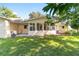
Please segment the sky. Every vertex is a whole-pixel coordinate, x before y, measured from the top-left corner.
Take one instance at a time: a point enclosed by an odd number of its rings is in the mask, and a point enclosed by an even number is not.
[[[6,7],[10,9],[16,14],[20,17],[24,19],[26,18],[26,20],[29,16],[29,13],[34,12],[40,12],[41,14],[45,14],[45,12],[43,12],[42,8],[47,5],[44,3],[0,3],[0,6],[2,6]]]

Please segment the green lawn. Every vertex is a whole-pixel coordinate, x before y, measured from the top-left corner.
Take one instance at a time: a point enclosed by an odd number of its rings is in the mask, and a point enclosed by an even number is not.
[[[29,56],[50,56],[48,55],[52,56],[56,55],[55,56],[65,55],[69,56],[67,55],[79,55],[79,36],[47,36],[45,37],[18,37],[15,39],[10,38],[4,39],[0,39],[0,55],[5,56],[5,55],[10,56],[8,55],[21,56],[26,56],[24,55]]]

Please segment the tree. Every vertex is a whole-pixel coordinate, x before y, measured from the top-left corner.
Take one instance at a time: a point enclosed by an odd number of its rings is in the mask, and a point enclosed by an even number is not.
[[[29,14],[29,18],[31,19],[35,18],[33,19],[38,18],[45,16],[38,12],[33,12]]]
[[[79,26],[79,19],[75,19],[77,20],[72,20],[71,23],[71,27],[75,29],[77,29],[78,32]]]
[[[47,11],[50,17],[55,16],[59,17],[59,21],[65,20],[63,21],[67,20],[67,25],[70,24],[72,28],[73,28],[77,27],[75,28],[78,29],[79,23],[78,25],[76,20],[78,20],[79,16],[79,6],[78,8],[79,4],[73,3],[48,3],[43,9],[43,11],[47,13]],[[74,27],[75,24],[77,26]],[[72,20],[72,21],[71,22],[71,20]]]
[[[55,14],[62,15],[64,12],[64,14],[70,10],[71,10],[72,6],[74,9],[76,5],[77,7],[79,4],[71,3],[48,3],[43,9],[44,12],[48,12],[50,16],[53,16]]]
[[[13,13],[14,12],[6,7],[0,7],[0,16],[4,17],[8,17],[9,19],[9,17],[16,18],[17,16],[17,15]]]

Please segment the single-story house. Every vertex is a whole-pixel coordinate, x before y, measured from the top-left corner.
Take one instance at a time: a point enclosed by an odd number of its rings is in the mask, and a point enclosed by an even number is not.
[[[39,35],[39,36],[50,35],[54,34],[55,35],[59,33],[63,33],[69,30],[67,29],[69,28],[65,25],[66,24],[62,22],[56,23],[54,25],[53,21],[50,25],[50,22],[48,25],[47,20],[49,20],[45,17],[40,17],[39,19],[39,17],[35,19],[31,19],[24,21],[22,19],[18,18],[10,18],[0,17],[0,38],[4,37],[2,38],[7,37],[11,37],[11,33],[13,32],[17,34],[26,34],[30,36]],[[57,18],[52,18],[55,19]]]

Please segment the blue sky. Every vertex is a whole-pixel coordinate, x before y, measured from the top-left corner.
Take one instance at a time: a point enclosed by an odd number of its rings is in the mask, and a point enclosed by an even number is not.
[[[39,12],[43,14],[45,14],[42,10],[42,8],[47,4],[39,3],[0,3],[0,6],[4,6],[10,9],[19,16],[23,18],[28,18],[29,14],[30,13],[34,11],[35,12]]]

